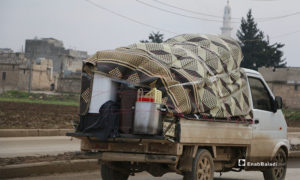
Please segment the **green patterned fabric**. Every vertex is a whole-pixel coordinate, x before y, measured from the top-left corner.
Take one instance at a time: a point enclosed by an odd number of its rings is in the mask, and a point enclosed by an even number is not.
[[[250,101],[245,72],[240,67],[242,56],[241,48],[235,40],[227,37],[210,35],[188,34],[184,34],[172,38],[162,43],[138,43],[125,47],[119,48],[115,50],[100,51],[87,60],[84,68],[94,73],[99,73],[105,76],[122,80],[139,86],[150,87],[155,87],[162,91],[163,96],[162,100],[167,106],[169,112],[174,113],[194,114],[199,113],[208,115],[218,118],[243,117],[247,119],[251,119]]]

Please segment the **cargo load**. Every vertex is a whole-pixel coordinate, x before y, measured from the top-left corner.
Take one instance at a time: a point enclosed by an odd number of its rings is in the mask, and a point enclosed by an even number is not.
[[[169,39],[162,43],[138,43],[112,50],[100,51],[85,61],[83,65],[81,94],[80,99],[80,112],[81,118],[78,131],[83,132],[95,132],[99,129],[114,129],[114,132],[110,132],[100,138],[105,139],[113,136],[117,136],[118,132],[126,134],[146,134],[153,135],[162,134],[167,135],[171,132],[170,136],[175,137],[176,122],[173,117],[182,117],[192,120],[205,120],[224,121],[245,122],[252,121],[252,114],[246,76],[244,71],[240,66],[242,54],[239,44],[234,40],[228,37],[209,35],[185,34]],[[119,107],[118,111],[109,107],[105,107],[108,111],[100,110],[103,105],[107,106],[106,102],[114,102],[113,107]],[[98,117],[109,117],[112,111],[115,118],[111,120]],[[170,121],[163,120],[169,117]]]
[[[217,118],[223,118],[242,117],[246,119],[251,118],[251,112],[249,104],[249,93],[246,84],[246,75],[240,67],[242,56],[241,48],[237,42],[231,38],[222,36],[190,34],[183,34],[170,39],[162,43],[138,43],[125,47],[119,48],[114,50],[100,51],[86,61],[83,68],[82,80],[81,107],[81,115],[88,113],[89,106],[95,96],[92,94],[93,76],[98,75],[124,81],[137,87],[156,88],[162,92],[162,103],[165,104],[169,113],[182,114],[186,115],[191,114],[200,114]]]

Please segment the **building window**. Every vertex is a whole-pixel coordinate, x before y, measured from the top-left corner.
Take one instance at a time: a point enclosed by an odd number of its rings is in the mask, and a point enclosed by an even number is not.
[[[15,69],[15,65],[13,65],[13,71]]]
[[[24,75],[25,73],[25,68],[23,71]]]
[[[298,85],[295,85],[294,88],[295,91],[298,91]]]
[[[6,80],[6,72],[2,72],[2,80]]]

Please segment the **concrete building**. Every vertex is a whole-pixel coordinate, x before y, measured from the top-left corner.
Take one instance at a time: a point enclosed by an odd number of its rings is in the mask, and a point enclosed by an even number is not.
[[[232,30],[233,29],[231,25],[231,8],[229,4],[229,0],[227,0],[227,4],[224,9],[223,22],[223,26],[221,28],[222,33],[221,34],[225,36],[229,36],[230,38]]]
[[[88,56],[87,52],[83,51],[79,51],[70,49],[65,49],[62,41],[52,38],[44,38],[40,39],[34,38],[36,39],[26,40],[25,45],[25,54],[26,58],[33,60],[37,59],[38,58],[42,58],[51,59],[53,62],[53,68],[54,72],[60,73],[65,70],[68,70],[68,66],[63,64],[65,60],[65,58],[69,59],[69,57],[72,57],[74,61],[81,61],[87,58],[88,58]],[[82,65],[80,62],[80,69]]]
[[[60,75],[65,77],[66,76],[67,76],[73,73],[81,72],[82,64],[82,60],[80,59],[78,59],[73,56],[68,55],[64,55],[60,58],[62,59],[61,63],[61,68]]]
[[[36,39],[38,38],[30,40],[26,40],[25,45],[25,57],[31,60],[34,60],[40,58],[44,58],[53,60],[53,65],[54,71],[59,72],[61,68],[61,61],[59,57],[64,54],[65,49],[64,49],[62,41],[57,40],[53,38],[48,38]]]
[[[65,52],[66,55],[71,56],[78,59],[82,60],[88,58],[88,55],[86,51],[75,50],[71,49],[66,49]]]
[[[0,48],[0,54],[3,53],[13,53],[13,50],[9,48]]]
[[[31,69],[31,62],[26,58],[24,53],[0,53],[0,83],[1,87],[0,92],[3,92],[7,90],[28,90],[29,86],[29,78],[31,77],[31,86],[32,90],[50,90],[51,86],[54,82],[53,67],[52,60],[41,58],[37,59],[36,61],[32,62],[32,72]],[[31,72],[31,76],[30,75]]]
[[[63,92],[80,92],[80,80],[81,76],[82,60],[87,59],[88,55],[86,51],[82,51],[70,49],[65,49],[62,41],[52,38],[36,38],[32,39],[26,40],[25,45],[25,53],[13,53],[12,49],[4,48],[0,49],[1,58],[0,65],[0,75],[2,91],[11,89],[20,90],[28,90],[29,84],[29,79],[31,76],[31,86],[32,90],[49,90],[53,88],[58,91]],[[31,63],[32,65],[32,71],[31,68]]]
[[[13,89],[14,90],[18,89],[19,73],[19,66],[24,63],[26,63],[27,59],[25,57],[24,53],[14,53],[11,51],[5,51],[9,53],[3,53],[5,52],[0,53],[0,83],[1,87],[0,92]]]
[[[296,109],[300,109],[300,67],[275,68],[267,68],[263,67],[258,69],[258,70],[263,76],[266,81],[274,94],[283,98],[283,102],[285,107],[288,108]]]
[[[28,90],[29,87],[30,73],[32,73],[31,78],[31,86],[32,90],[44,90],[48,91],[51,90],[51,89],[54,84],[53,64],[52,60],[47,59],[43,58],[38,58],[32,65],[32,69],[31,71],[30,64],[30,63],[23,64],[19,66],[19,74],[18,89],[23,90]]]

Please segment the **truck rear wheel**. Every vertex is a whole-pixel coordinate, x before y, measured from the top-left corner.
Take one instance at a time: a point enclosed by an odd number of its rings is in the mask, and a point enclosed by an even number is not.
[[[128,173],[119,171],[118,170],[111,167],[106,164],[102,164],[101,167],[101,175],[103,180],[127,180],[129,176],[129,171]]]
[[[273,162],[276,162],[278,165],[275,167],[270,168],[263,172],[264,178],[266,180],[281,180],[285,179],[286,172],[287,168],[287,158],[286,154],[283,149],[279,149],[274,158]]]
[[[192,170],[191,172],[186,172],[184,175],[184,180],[213,180],[214,172],[214,166],[213,159],[209,151],[205,149],[199,149],[193,161]]]

